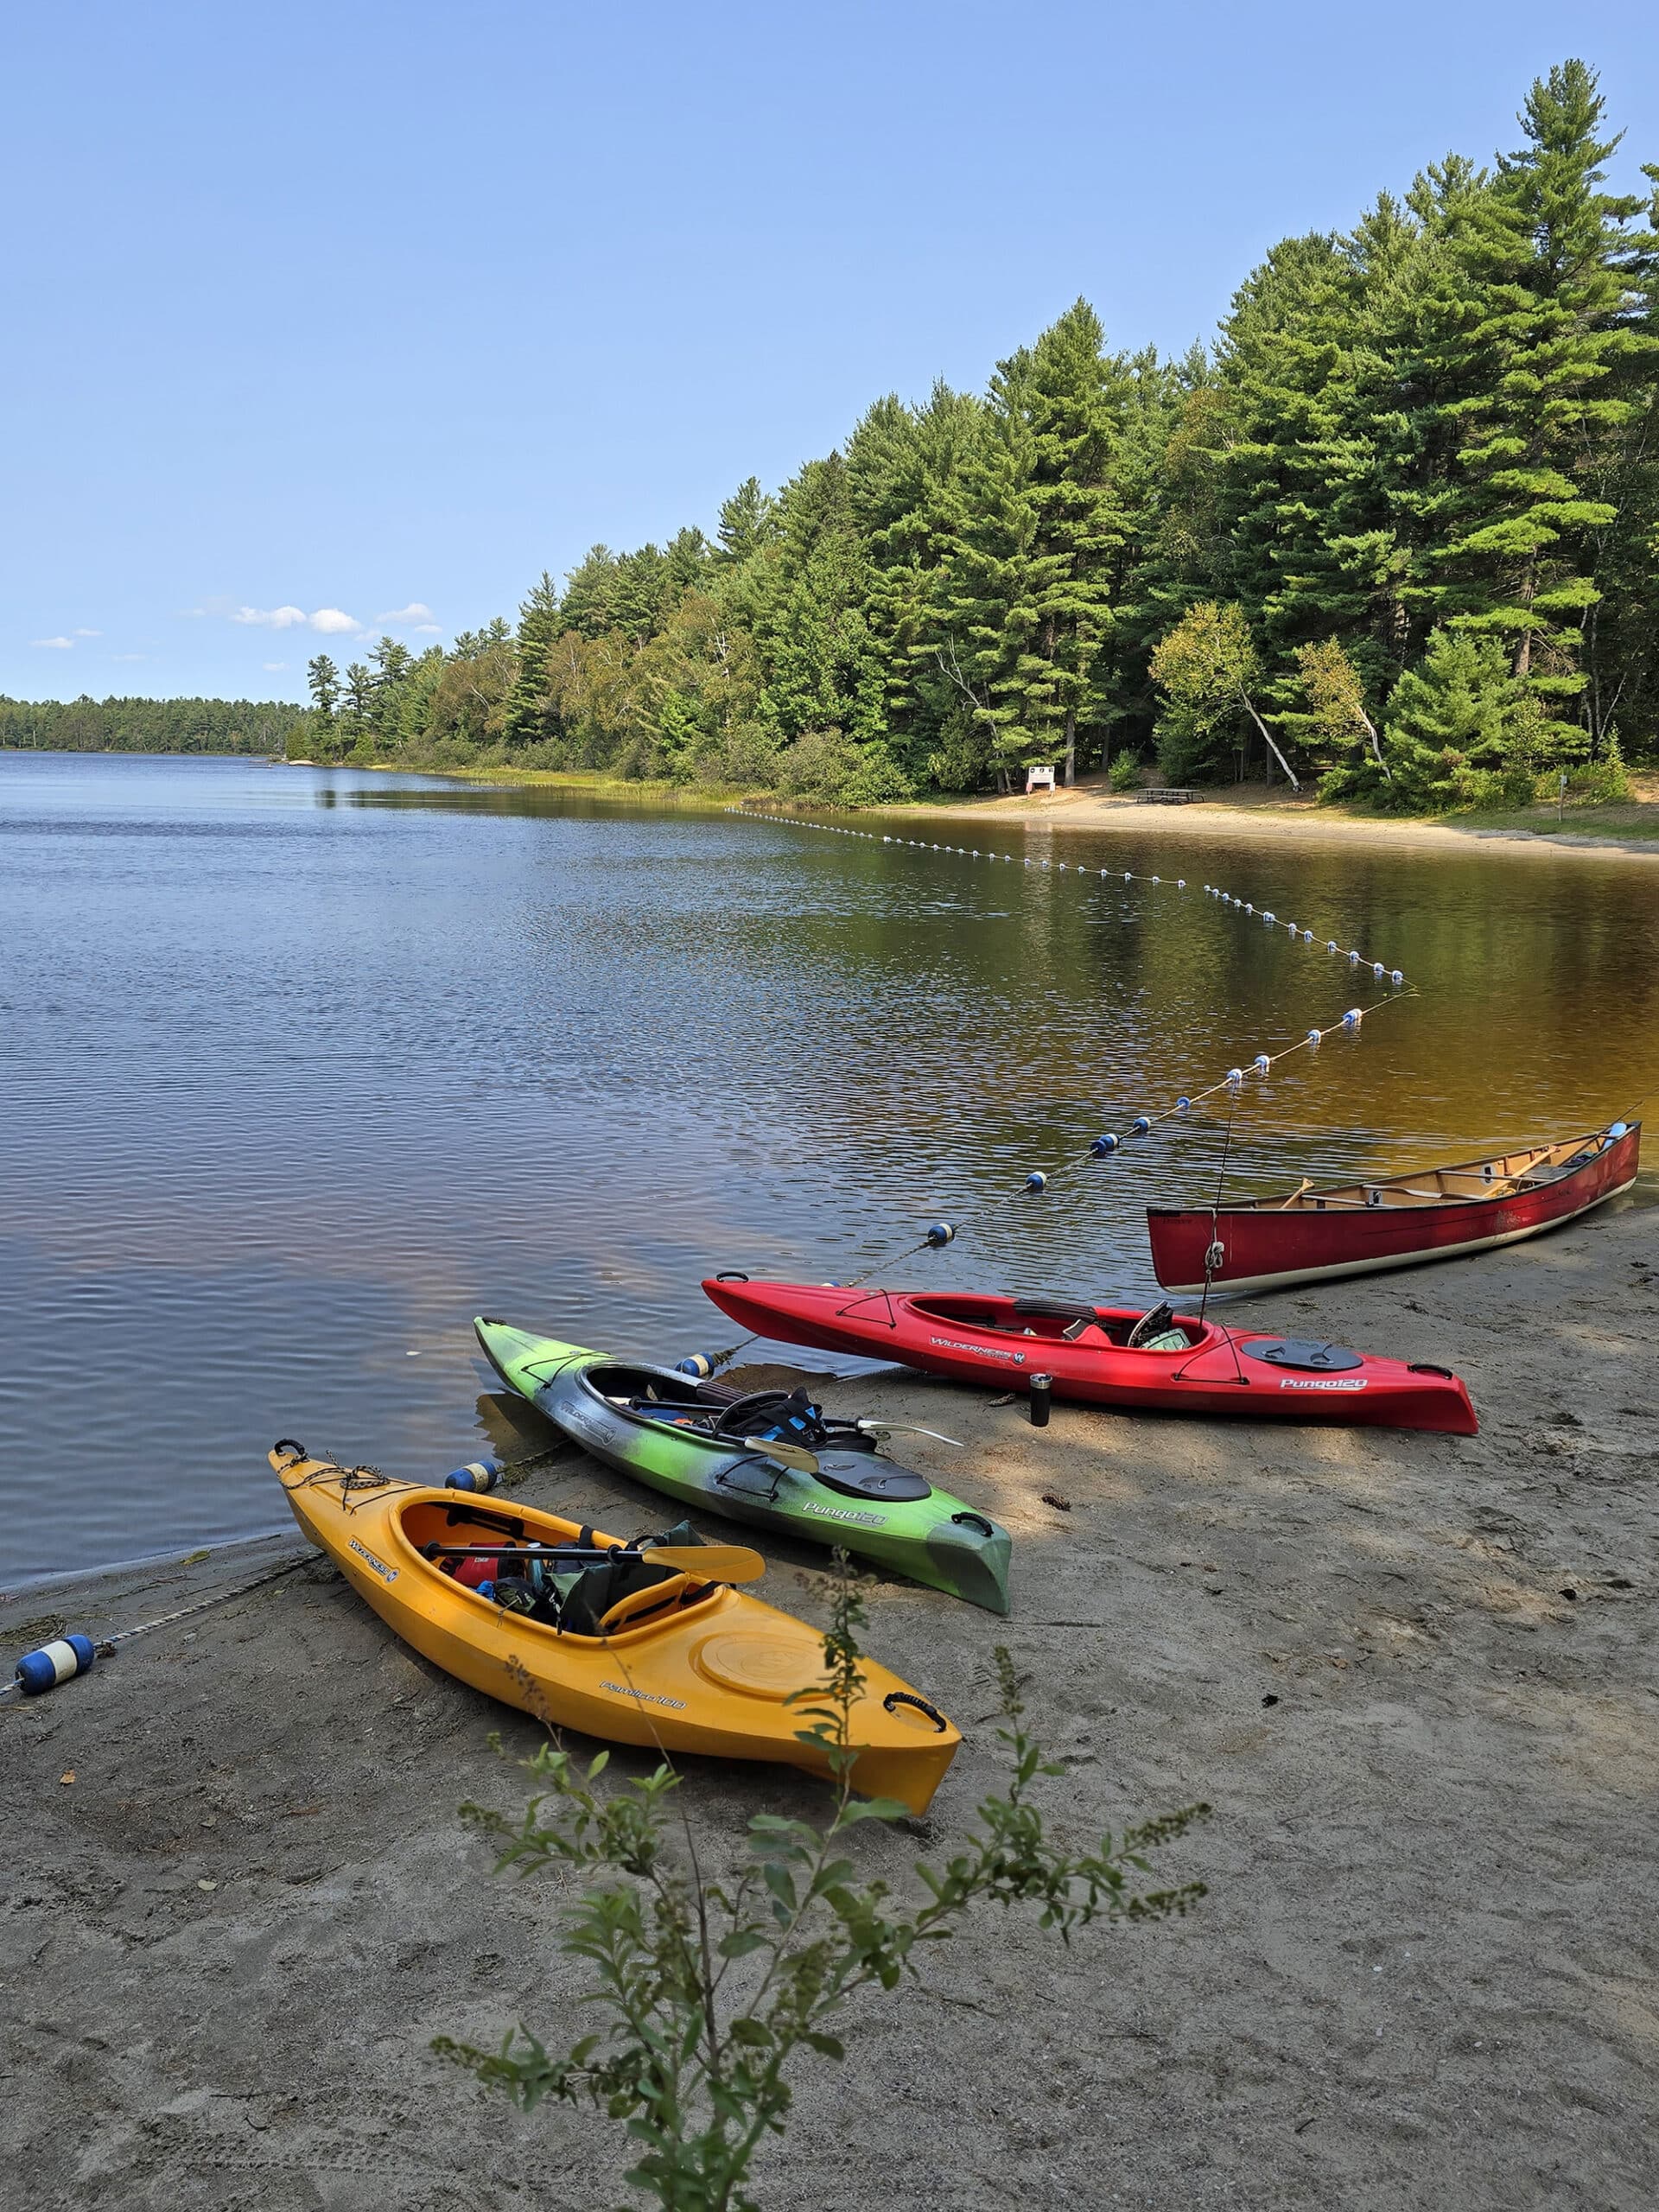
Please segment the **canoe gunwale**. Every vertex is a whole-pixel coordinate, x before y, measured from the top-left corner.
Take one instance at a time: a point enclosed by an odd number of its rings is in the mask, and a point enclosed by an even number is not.
[[[1456,1194],[1407,1204],[1344,1205],[1326,1210],[1304,1202],[1294,1207],[1267,1198],[1219,1208],[1154,1206],[1146,1210],[1154,1271],[1163,1289],[1176,1296],[1198,1295],[1204,1289],[1202,1255],[1213,1241],[1223,1244],[1224,1258],[1211,1276],[1211,1287],[1243,1293],[1267,1291],[1473,1255],[1565,1225],[1630,1190],[1638,1176],[1641,1122],[1634,1122],[1581,1165],[1528,1187],[1516,1180],[1467,1196]],[[1607,1135],[1495,1156],[1500,1163],[1543,1153],[1560,1154]],[[1414,1172],[1418,1176],[1478,1173],[1486,1162]],[[1385,1192],[1410,1180],[1402,1177],[1352,1187]],[[1334,1194],[1308,1192],[1309,1200]]]

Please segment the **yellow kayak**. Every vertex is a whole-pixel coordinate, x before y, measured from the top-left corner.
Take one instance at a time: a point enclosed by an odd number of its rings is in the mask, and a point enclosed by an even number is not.
[[[677,1753],[783,1763],[828,1777],[823,1751],[796,1738],[810,1723],[787,1698],[825,1683],[823,1637],[807,1624],[733,1588],[675,1571],[617,1600],[582,1634],[511,1610],[445,1571],[460,1552],[499,1553],[506,1568],[531,1547],[580,1546],[623,1554],[622,1541],[535,1509],[486,1503],[460,1491],[412,1484],[369,1469],[344,1469],[285,1440],[269,1454],[299,1526],[397,1635],[438,1666],[489,1696],[594,1737]],[[851,1715],[855,1788],[868,1796],[893,1797],[917,1815],[925,1811],[961,1741],[957,1729],[897,1677],[867,1658],[862,1663],[862,1694]]]

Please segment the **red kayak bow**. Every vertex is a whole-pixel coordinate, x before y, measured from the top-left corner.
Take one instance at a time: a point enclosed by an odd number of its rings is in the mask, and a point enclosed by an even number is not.
[[[705,1279],[702,1287],[741,1326],[774,1340],[889,1360],[956,1380],[1025,1390],[1033,1373],[1051,1376],[1055,1395],[1126,1408],[1394,1427],[1472,1434],[1478,1424],[1465,1383],[1446,1368],[1373,1357],[1319,1340],[1288,1338],[1183,1317],[1014,1296],[904,1292],[725,1278]]]

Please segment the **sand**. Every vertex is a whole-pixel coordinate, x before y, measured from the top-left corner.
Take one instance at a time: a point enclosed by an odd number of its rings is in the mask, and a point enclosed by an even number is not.
[[[1039,825],[1057,830],[1128,830],[1139,835],[1170,835],[1198,845],[1214,841],[1355,846],[1404,850],[1452,852],[1481,842],[1557,855],[1564,849],[1659,859],[1659,775],[1634,778],[1634,797],[1628,804],[1592,810],[1597,826],[1574,829],[1572,809],[1559,822],[1549,808],[1534,810],[1523,823],[1499,826],[1453,817],[1436,819],[1363,816],[1321,804],[1309,789],[1297,795],[1282,786],[1248,785],[1205,792],[1187,804],[1144,804],[1138,794],[1113,794],[1096,773],[1068,790],[885,810],[918,822],[970,821],[982,829]],[[767,802],[749,801],[759,811]]]
[[[991,1649],[1004,1640],[1029,1678],[1031,1719],[1067,1772],[1045,1786],[1048,1814],[1072,1836],[1201,1797],[1216,1809],[1163,1863],[1211,1893],[1180,1927],[1085,1931],[1069,1953],[1020,1918],[987,1917],[926,1960],[921,1986],[855,2005],[844,2064],[810,2063],[787,2145],[767,2154],[758,2190],[767,2212],[1074,2207],[1577,2208],[1633,2212],[1659,2201],[1654,1898],[1659,1892],[1659,1642],[1654,1632],[1659,1217],[1628,1206],[1500,1255],[1253,1303],[1249,1313],[1463,1371],[1484,1419],[1478,1439],[1121,1417],[1061,1406],[1045,1432],[986,1395],[900,1376],[832,1393],[967,1440],[907,1454],[1001,1515],[1015,1534],[1015,1615],[1006,1623],[895,1580],[874,1587],[870,1647],[960,1719],[968,1741],[925,1825],[862,1837],[864,1863],[900,1882],[916,1855],[946,1852],[996,1770]],[[490,2039],[515,2019],[569,2033],[579,1970],[557,1952],[558,1884],[497,1878],[454,1809],[464,1798],[513,1805],[520,1778],[487,1748],[493,1729],[522,1754],[535,1732],[404,1650],[321,1563],[123,1650],[91,1677],[0,1715],[5,1831],[0,2201],[7,2207],[594,2211],[621,2202],[615,2131],[562,2109],[522,2118],[428,2055],[440,2031]],[[111,1575],[0,1605],[8,1653],[62,1617],[101,1635],[257,1573],[290,1543]],[[729,1862],[753,1811],[813,1812],[816,1787],[771,1770],[691,1767],[683,1797],[710,1859]],[[544,1464],[520,1493],[626,1531],[662,1522],[644,1496],[575,1453]],[[773,1600],[806,1609],[811,1554],[769,1543]]]

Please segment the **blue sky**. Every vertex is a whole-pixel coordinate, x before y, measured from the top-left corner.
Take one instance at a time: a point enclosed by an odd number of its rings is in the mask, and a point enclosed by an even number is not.
[[[1532,76],[1571,51],[1596,65],[1626,142],[1619,175],[1659,156],[1659,12],[1618,0],[1586,12],[1522,0],[1402,0],[1386,12],[1325,4],[950,3],[683,5],[292,4],[282,10],[75,1],[4,15],[4,347],[0,349],[0,690],[25,698],[124,691],[297,697],[311,652],[349,659],[382,626],[421,644],[512,610],[543,567],[562,574],[597,538],[624,547],[699,522],[749,473],[772,485],[836,442],[880,392],[982,384],[992,363],[1085,294],[1117,344],[1177,348],[1212,328],[1236,282],[1278,237],[1350,224],[1367,200],[1452,146],[1482,157],[1519,142],[1513,114]]]

